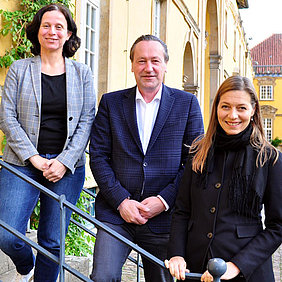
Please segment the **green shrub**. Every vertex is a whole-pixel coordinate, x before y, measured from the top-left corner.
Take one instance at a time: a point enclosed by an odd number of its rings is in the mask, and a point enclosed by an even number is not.
[[[277,136],[275,139],[271,140],[271,144],[275,147],[277,147],[282,144],[282,139],[279,139]]]
[[[74,223],[70,222],[67,234],[65,240],[65,255],[82,256],[86,256],[93,253],[93,247],[95,242],[95,238],[80,228]],[[87,209],[89,207],[90,203],[89,197],[83,190],[76,205],[78,208],[84,212],[89,213]],[[40,200],[39,200],[33,212],[31,217],[30,222],[31,229],[37,230],[39,221],[40,213]],[[84,226],[87,222],[77,214],[73,213],[72,218]]]

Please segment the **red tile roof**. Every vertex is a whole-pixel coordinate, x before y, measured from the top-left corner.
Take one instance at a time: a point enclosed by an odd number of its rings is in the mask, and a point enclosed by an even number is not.
[[[251,49],[251,55],[253,63],[253,65],[282,65],[282,34],[273,34],[273,35],[263,41]]]

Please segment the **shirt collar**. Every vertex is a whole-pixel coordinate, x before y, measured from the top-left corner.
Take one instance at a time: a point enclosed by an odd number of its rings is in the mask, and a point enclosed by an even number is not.
[[[162,88],[162,83],[157,93],[151,102],[156,101],[154,100],[159,100],[159,101],[161,100]],[[136,100],[140,100],[145,103],[146,103],[137,86],[136,88],[136,96],[135,100],[138,101]]]

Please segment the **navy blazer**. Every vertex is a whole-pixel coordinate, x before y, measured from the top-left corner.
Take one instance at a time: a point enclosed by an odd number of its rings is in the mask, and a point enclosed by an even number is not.
[[[102,96],[97,115],[93,124],[90,140],[90,165],[95,179],[100,189],[96,199],[95,209],[97,219],[115,224],[120,224],[124,222],[117,209],[120,204],[124,199],[129,198],[141,201],[147,197],[160,195],[170,207],[169,211],[164,212],[148,221],[149,228],[155,233],[168,233],[171,219],[171,209],[174,205],[179,182],[183,172],[183,166],[187,158],[189,146],[198,135],[203,133],[203,123],[200,108],[196,97],[190,93],[167,87],[163,85],[162,95],[159,109],[146,154],[144,154],[139,136],[136,115],[136,105],[135,101],[136,87],[106,94]]]

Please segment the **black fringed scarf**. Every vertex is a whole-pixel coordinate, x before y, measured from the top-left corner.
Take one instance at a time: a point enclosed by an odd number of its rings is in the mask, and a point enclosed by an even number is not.
[[[230,182],[228,183],[229,189],[229,200],[232,210],[238,214],[250,217],[255,216],[259,213],[260,205],[263,196],[263,192],[259,188],[252,185],[256,170],[256,161],[257,153],[250,144],[250,138],[253,128],[251,124],[245,129],[245,130],[238,134],[234,135],[227,135],[222,128],[218,126],[213,144],[207,156],[207,166],[203,176],[204,186],[201,186],[205,188],[208,176],[214,170],[214,158],[215,150],[230,151],[235,151],[236,153],[233,169]]]

